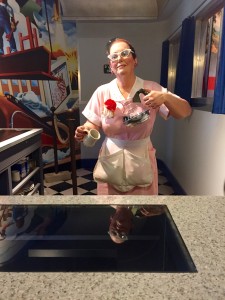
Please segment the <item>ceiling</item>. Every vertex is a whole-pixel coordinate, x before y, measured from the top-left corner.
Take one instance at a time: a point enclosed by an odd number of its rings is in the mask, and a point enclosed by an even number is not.
[[[154,21],[166,19],[183,0],[71,0],[61,0],[60,2],[62,6],[62,14],[64,19],[89,20],[122,20],[127,21],[137,20]]]

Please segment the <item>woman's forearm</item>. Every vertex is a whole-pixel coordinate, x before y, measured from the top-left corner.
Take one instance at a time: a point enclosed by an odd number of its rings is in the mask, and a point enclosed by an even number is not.
[[[181,119],[190,116],[192,111],[190,104],[185,100],[176,96],[171,93],[167,93],[164,95],[163,96],[165,99],[164,103],[169,110],[171,116],[172,116],[177,119]]]

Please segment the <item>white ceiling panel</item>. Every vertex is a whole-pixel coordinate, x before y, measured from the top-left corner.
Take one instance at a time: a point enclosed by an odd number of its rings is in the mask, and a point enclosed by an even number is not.
[[[118,0],[61,0],[62,12],[64,19],[91,20],[150,20],[154,21],[160,18],[166,18],[167,15],[171,13],[174,8],[183,0]]]

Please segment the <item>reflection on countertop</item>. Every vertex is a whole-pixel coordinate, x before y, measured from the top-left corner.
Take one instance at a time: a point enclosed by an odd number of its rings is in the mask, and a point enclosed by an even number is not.
[[[47,272],[162,272],[196,272],[196,267],[174,222],[167,207],[163,205],[126,206],[122,205],[113,206],[109,205],[37,205],[0,205],[0,272],[32,272],[36,271]]]
[[[8,148],[16,145],[19,143],[21,143],[34,136],[38,134],[41,134],[42,130],[43,129],[29,129],[1,128],[0,131],[0,152],[7,150]]]
[[[1,278],[1,299],[45,299],[47,291],[49,299],[164,299],[225,299],[225,264],[224,259],[225,237],[225,225],[224,218],[225,212],[224,197],[198,196],[158,196],[153,197],[143,196],[65,196],[45,196],[31,197],[9,196],[0,198],[1,205],[26,204],[35,205],[39,204],[70,205],[121,205],[140,205],[149,204],[166,205],[170,212],[186,245],[189,250],[197,268],[198,273],[166,273],[158,272],[154,273],[140,272],[80,272],[76,273],[66,272],[37,272],[15,273],[3,272]]]

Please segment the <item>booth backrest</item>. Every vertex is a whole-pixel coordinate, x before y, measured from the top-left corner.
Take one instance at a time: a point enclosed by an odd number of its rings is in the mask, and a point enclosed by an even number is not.
[[[53,146],[53,129],[50,127],[40,123],[39,121],[32,117],[28,115],[25,111],[8,100],[6,96],[0,96],[0,128],[42,128],[43,132],[42,136],[43,144],[46,144],[46,141],[48,141],[49,146]]]

